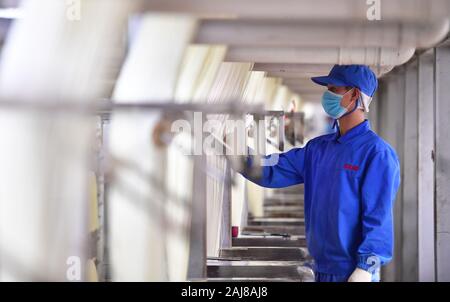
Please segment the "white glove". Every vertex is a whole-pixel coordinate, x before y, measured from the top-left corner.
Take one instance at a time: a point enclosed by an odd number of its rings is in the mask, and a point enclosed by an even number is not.
[[[372,282],[372,274],[369,272],[359,268],[356,268],[349,278],[348,281],[349,282]]]

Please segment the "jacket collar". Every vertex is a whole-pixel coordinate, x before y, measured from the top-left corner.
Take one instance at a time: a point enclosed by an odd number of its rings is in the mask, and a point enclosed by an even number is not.
[[[358,137],[362,135],[371,130],[370,123],[367,119],[365,121],[356,126],[349,130],[342,136],[340,134],[340,130],[338,125],[336,133],[332,136],[332,140],[334,140],[340,143],[346,143],[352,140],[353,139]]]

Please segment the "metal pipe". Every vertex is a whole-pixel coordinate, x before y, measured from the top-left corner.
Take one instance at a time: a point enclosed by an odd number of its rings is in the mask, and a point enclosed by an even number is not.
[[[162,12],[192,13],[201,17],[228,18],[249,18],[256,19],[260,18],[284,20],[288,19],[317,20],[329,22],[333,20],[345,21],[352,20],[368,21],[370,10],[374,7],[365,1],[357,0],[313,0],[230,0],[147,0],[143,6],[146,10]],[[440,17],[447,17],[450,10],[450,0],[390,0],[383,1],[379,8],[380,19],[388,21],[397,20],[410,22],[427,21],[433,21]]]
[[[27,101],[12,101],[6,100],[0,102],[0,109],[25,110],[47,112],[78,113],[76,114],[90,114],[94,113],[100,115],[105,115],[115,111],[162,111],[167,112],[171,111],[180,113],[187,111],[200,112],[208,114],[222,114],[245,113],[264,113],[262,105],[250,105],[235,101],[227,103],[216,104],[212,106],[206,102],[202,103],[175,103],[167,101],[163,102],[144,102],[122,103],[117,103],[107,100],[98,101],[87,104],[82,104],[75,102],[70,102],[45,101],[41,102]]]
[[[219,20],[205,19],[201,23],[195,42],[201,44],[225,44],[231,46],[253,46],[302,47],[381,47],[404,48],[410,47],[427,48],[432,47],[445,38],[449,30],[449,21],[444,19],[431,22],[405,23],[400,21],[392,22],[360,22],[348,21],[330,22],[298,20],[234,19]]]

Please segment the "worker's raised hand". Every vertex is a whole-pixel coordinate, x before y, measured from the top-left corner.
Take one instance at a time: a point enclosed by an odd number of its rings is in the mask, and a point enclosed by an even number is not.
[[[359,268],[356,268],[349,278],[348,281],[349,282],[371,282],[372,280],[372,274],[369,272]]]

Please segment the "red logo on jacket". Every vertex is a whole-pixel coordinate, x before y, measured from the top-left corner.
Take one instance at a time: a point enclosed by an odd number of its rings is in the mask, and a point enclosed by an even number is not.
[[[344,169],[353,171],[357,171],[359,170],[359,166],[349,164],[345,164],[344,167]]]

